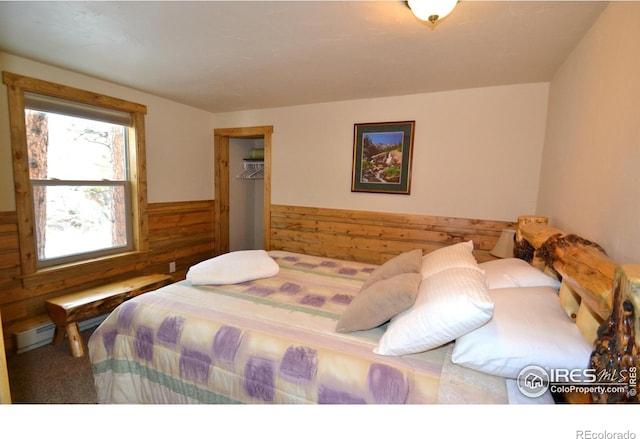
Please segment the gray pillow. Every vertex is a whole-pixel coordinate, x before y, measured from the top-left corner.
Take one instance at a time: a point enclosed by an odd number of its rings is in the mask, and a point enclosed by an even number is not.
[[[362,287],[364,289],[381,280],[387,279],[403,273],[420,273],[422,264],[422,249],[416,249],[411,251],[403,253],[389,260],[374,270],[366,280]]]
[[[390,278],[381,280],[361,290],[354,298],[340,318],[336,326],[336,332],[348,332],[371,329],[383,324],[397,314],[409,308],[414,304],[422,278],[421,273],[403,273]]]

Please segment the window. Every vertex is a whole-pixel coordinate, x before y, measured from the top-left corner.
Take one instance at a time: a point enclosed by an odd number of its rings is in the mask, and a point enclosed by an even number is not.
[[[131,250],[130,189],[127,166],[127,128],[131,125],[128,113],[114,115],[120,117],[110,117],[95,107],[77,107],[73,102],[47,98],[43,95],[27,93],[25,97],[25,120],[30,179],[30,188],[33,198],[37,266],[46,266]]]
[[[81,262],[94,261],[106,256],[122,255],[132,252],[146,249],[145,212],[146,200],[144,164],[144,106],[97,94],[4,72],[3,81],[9,88],[10,119],[16,190],[16,208],[18,216],[23,274],[34,274],[39,270]]]

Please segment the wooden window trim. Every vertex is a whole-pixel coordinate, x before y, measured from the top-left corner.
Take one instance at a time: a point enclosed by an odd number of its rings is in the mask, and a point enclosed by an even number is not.
[[[144,117],[147,111],[146,106],[96,93],[3,71],[3,83],[8,87],[9,117],[16,201],[16,213],[18,220],[18,231],[23,282],[25,287],[40,283],[39,277],[52,275],[52,271],[66,272],[78,265],[92,265],[96,269],[113,264],[114,259],[130,260],[132,253],[148,252],[147,188]],[[129,154],[133,227],[132,234],[134,251],[119,255],[82,261],[58,267],[51,267],[38,270],[33,221],[33,201],[30,187],[25,116],[25,92],[37,93],[131,113],[132,125],[129,140]]]

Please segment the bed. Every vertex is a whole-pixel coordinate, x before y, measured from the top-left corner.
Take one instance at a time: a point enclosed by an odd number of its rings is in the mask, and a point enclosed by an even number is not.
[[[587,368],[589,375],[565,386],[560,383],[560,394],[564,402],[591,403],[638,403],[638,385],[636,377],[638,362],[639,344],[635,337],[640,328],[636,310],[640,304],[640,264],[619,264],[608,257],[605,250],[600,245],[574,234],[567,233],[549,226],[547,217],[524,216],[519,218],[514,255],[527,261],[541,270],[562,281],[558,296],[562,309],[571,320],[575,322],[583,337],[591,343],[593,347]]]
[[[592,324],[577,324],[558,293],[569,288],[575,303],[581,292],[574,278],[557,268],[564,257],[542,258],[538,254],[555,234],[540,217],[522,217],[518,222],[518,257],[478,264],[472,254],[473,242],[459,242],[423,256],[421,249],[406,252],[379,266],[278,250],[234,252],[192,266],[186,279],[127,301],[114,310],[92,335],[88,344],[99,404],[189,404],[193,403],[254,404],[471,404],[554,403],[548,381],[542,390],[520,372],[540,359],[547,368],[587,368],[593,359],[593,345]],[[582,301],[582,308],[600,311],[601,303]],[[527,297],[531,297],[531,306],[522,307]],[[507,327],[508,338],[501,335]]]

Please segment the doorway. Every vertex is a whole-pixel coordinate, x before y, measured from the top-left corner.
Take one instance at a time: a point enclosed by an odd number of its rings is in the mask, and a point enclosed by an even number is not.
[[[228,253],[230,249],[230,219],[229,215],[230,209],[229,185],[230,179],[229,152],[230,139],[262,139],[264,148],[264,171],[262,224],[263,230],[263,246],[265,250],[270,250],[270,225],[271,217],[270,213],[271,197],[271,139],[273,131],[273,126],[260,126],[254,127],[214,129],[214,164],[215,204],[215,222],[214,226],[216,254]]]

